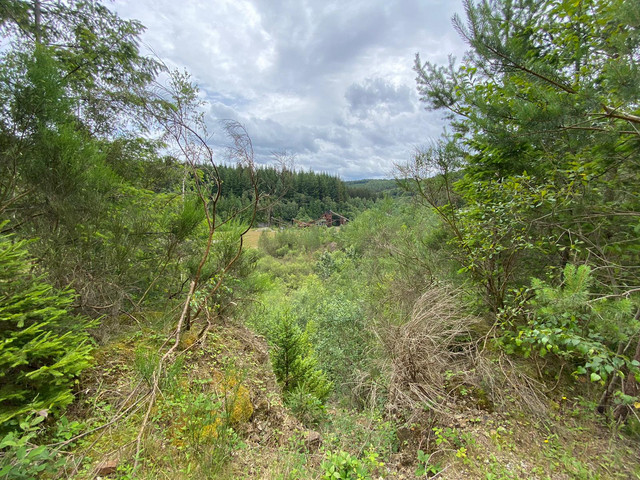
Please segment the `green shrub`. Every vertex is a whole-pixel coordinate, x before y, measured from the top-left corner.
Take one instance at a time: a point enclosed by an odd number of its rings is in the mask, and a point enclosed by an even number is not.
[[[320,227],[313,227],[302,229],[286,229],[279,232],[272,236],[262,235],[259,240],[259,247],[271,256],[281,258],[293,252],[310,252],[318,249],[333,239],[336,234],[334,230]]]
[[[308,282],[308,288],[300,289],[293,299],[292,304],[299,316],[301,322],[306,320],[310,332],[309,336],[321,368],[334,383],[336,391],[346,396],[353,395],[353,385],[357,384],[357,377],[368,368],[367,361],[371,359],[367,357],[371,352],[369,346],[373,344],[361,303],[347,297],[348,292],[337,291],[333,293],[327,288],[320,287],[313,292],[314,282]]]
[[[0,461],[0,478],[21,479],[28,480],[36,478],[43,473],[54,474],[61,464],[60,459],[54,462],[56,454],[45,445],[33,446],[33,439],[37,436],[39,425],[46,417],[38,416],[29,418],[20,423],[20,430],[7,433],[0,441],[0,449],[4,452]]]
[[[0,479],[23,480],[32,480],[36,478],[60,478],[61,468],[65,465],[67,458],[63,449],[73,448],[75,442],[71,440],[85,429],[85,425],[75,421],[70,421],[64,416],[58,419],[55,429],[50,428],[46,430],[44,426],[45,415],[30,415],[19,422],[17,428],[0,438]],[[43,444],[43,435],[47,444]]]
[[[615,350],[619,343],[624,343],[635,334],[640,326],[633,314],[634,306],[630,300],[623,298],[609,299],[595,296],[591,293],[593,281],[592,272],[588,265],[577,266],[569,264],[564,269],[562,286],[553,286],[538,279],[532,279],[532,286],[535,297],[529,302],[528,323],[520,328],[512,341],[527,356],[535,352],[542,357],[550,353],[568,361],[575,366],[574,375],[588,375],[591,381],[596,382],[608,379],[612,374],[624,378],[626,370],[637,374],[639,364]]]
[[[86,330],[91,324],[87,318],[71,315],[68,311],[75,297],[71,290],[57,291],[42,278],[31,273],[32,265],[27,253],[25,241],[13,242],[6,236],[0,236],[0,431],[6,431],[15,425],[20,418],[33,412],[55,410],[68,404],[73,400],[72,388],[79,373],[89,365],[92,346]]]
[[[344,451],[336,452],[328,452],[325,459],[322,464],[323,473],[322,480],[371,480],[376,470],[384,465],[384,463],[379,462],[377,453],[372,450],[367,450],[363,459],[359,459]]]
[[[323,402],[315,396],[308,392],[304,385],[302,385],[285,395],[285,401],[287,405],[296,418],[306,425],[319,425],[326,417],[326,408]]]
[[[273,341],[275,348],[272,360],[274,372],[283,389],[286,399],[287,395],[297,390],[301,390],[324,402],[331,392],[333,386],[322,370],[318,368],[317,360],[311,348],[306,332],[302,331],[291,314],[285,312],[280,314],[277,322]]]

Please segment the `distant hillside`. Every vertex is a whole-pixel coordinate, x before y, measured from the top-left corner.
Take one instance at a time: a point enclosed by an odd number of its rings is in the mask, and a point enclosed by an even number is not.
[[[380,194],[386,193],[392,196],[400,195],[401,191],[398,187],[395,179],[363,179],[361,180],[349,181],[345,182],[350,191],[365,191]]]
[[[317,220],[326,210],[331,210],[351,219],[359,212],[371,207],[376,200],[382,196],[382,190],[349,185],[337,176],[324,173],[297,171],[289,171],[283,174],[270,167],[264,167],[256,171],[257,181],[262,192],[266,193],[265,202],[257,213],[255,220],[258,223],[271,223],[274,218],[288,223],[294,219],[306,221]],[[223,194],[217,206],[219,215],[234,215],[249,205],[253,192],[251,177],[248,170],[239,166],[220,165],[216,170],[222,181]],[[202,166],[206,178],[214,175],[209,167]],[[239,217],[248,222],[251,210],[247,208],[245,216]],[[378,179],[371,182],[380,182]]]

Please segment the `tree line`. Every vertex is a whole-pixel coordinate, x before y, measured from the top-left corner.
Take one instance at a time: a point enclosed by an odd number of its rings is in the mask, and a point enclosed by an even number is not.
[[[335,175],[290,169],[281,170],[275,167],[266,166],[256,169],[256,177],[261,190],[264,195],[264,207],[257,213],[257,222],[261,224],[289,224],[295,219],[303,221],[317,220],[325,211],[332,210],[349,218],[372,205],[375,200],[382,198],[381,194],[368,188],[350,186]],[[242,167],[225,165],[217,166],[225,193],[224,198],[221,203],[221,211],[229,213],[240,209],[246,204],[252,189],[250,177]]]

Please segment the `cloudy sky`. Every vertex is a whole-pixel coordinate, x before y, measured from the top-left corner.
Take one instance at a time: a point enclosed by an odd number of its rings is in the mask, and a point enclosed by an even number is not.
[[[445,63],[450,52],[461,57],[464,47],[451,25],[451,16],[462,8],[458,0],[194,0],[114,0],[113,7],[121,17],[139,19],[147,28],[142,42],[171,67],[186,68],[198,84],[208,103],[207,122],[215,134],[221,119],[234,119],[244,124],[252,139],[259,163],[268,163],[271,153],[285,150],[295,155],[296,168],[337,174],[345,180],[387,177],[394,163],[408,160],[414,148],[439,135],[442,125],[440,114],[425,111],[418,101],[412,67],[415,53],[419,52],[423,60]]]

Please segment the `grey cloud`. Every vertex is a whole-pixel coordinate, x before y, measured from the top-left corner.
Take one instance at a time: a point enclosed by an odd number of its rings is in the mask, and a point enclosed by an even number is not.
[[[235,109],[230,106],[220,102],[212,102],[209,107],[208,120],[216,122],[222,120],[234,120],[241,121],[241,115]]]
[[[388,82],[381,78],[369,79],[359,84],[355,83],[350,85],[346,90],[345,97],[349,104],[350,111],[354,114],[361,118],[373,114],[377,111],[383,111],[392,116],[398,115],[403,112],[411,112],[415,110],[413,90],[405,85],[396,86]]]
[[[302,125],[284,125],[278,122],[268,119],[253,118],[246,122],[246,127],[252,137],[252,141],[258,152],[262,154],[284,149],[289,150],[295,153],[317,153],[319,148],[316,141],[318,137],[315,129],[311,127]]]
[[[258,160],[267,163],[271,152],[285,149],[296,154],[300,167],[340,174],[345,178],[382,177],[389,172],[392,164],[408,159],[414,146],[437,135],[443,124],[438,115],[421,108],[416,96],[412,69],[413,55],[419,51],[424,59],[444,61],[450,52],[459,56],[463,48],[450,24],[450,16],[461,7],[461,2],[448,0],[390,0],[383,2],[364,0],[186,0],[177,4],[171,0],[114,0],[115,8],[123,17],[140,19],[148,28],[142,40],[170,66],[185,67],[193,74],[209,104],[206,119],[214,133],[213,142],[224,144],[218,123],[222,119],[234,119],[243,123],[251,136]]]

